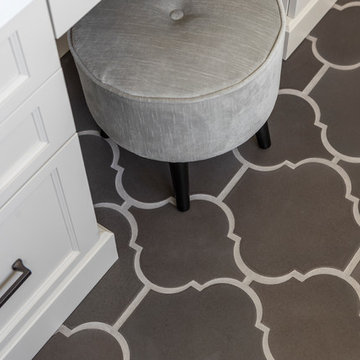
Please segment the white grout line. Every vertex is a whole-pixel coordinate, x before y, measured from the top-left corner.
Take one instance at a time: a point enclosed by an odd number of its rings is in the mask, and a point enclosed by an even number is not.
[[[253,281],[250,277],[246,276],[242,282],[244,285],[249,286],[250,286],[250,285]]]
[[[311,97],[298,90],[292,89],[282,89],[279,91],[279,95],[285,94],[290,95],[297,96],[308,102],[311,107],[312,107],[315,114],[315,118],[314,125],[321,129],[321,141],[323,145],[328,152],[334,156],[338,157],[340,160],[351,163],[360,163],[360,157],[347,156],[339,152],[332,146],[328,140],[327,135],[327,130],[328,126],[321,122],[321,113],[320,108],[316,101]],[[261,166],[249,163],[249,162],[242,158],[239,153],[237,156],[239,160],[249,164],[252,169],[259,170],[267,171],[274,170],[284,165],[293,164],[286,160],[282,163],[271,167]]]
[[[150,288],[146,286],[143,287],[143,288],[129,305],[127,308],[120,317],[114,324],[113,326],[118,332],[121,327],[131,315],[133,312],[139,305],[149,292]]]
[[[338,164],[339,160],[340,161],[339,157],[335,156],[334,157],[331,161],[333,162],[331,163]]]
[[[218,278],[207,282],[203,285],[197,284],[194,288],[200,292],[209,287],[219,285],[230,285],[236,287],[244,292],[249,296],[255,307],[256,313],[256,317],[254,326],[258,329],[263,332],[262,343],[263,352],[267,360],[275,360],[271,352],[269,344],[269,338],[270,328],[265,325],[262,321],[263,317],[263,306],[259,297],[253,289],[246,284],[243,283],[238,280],[231,278]]]
[[[317,38],[310,35],[309,35],[305,38],[308,40],[312,42],[316,42],[317,40]]]
[[[342,11],[349,8],[354,7],[359,7],[360,5],[360,1],[353,1],[348,3],[347,3],[343,5],[336,4],[332,7],[335,9],[339,11]]]
[[[68,337],[70,337],[72,334],[71,328],[70,330],[66,325],[62,324],[59,329],[58,329],[56,333],[60,333],[65,336]]]
[[[128,203],[125,201],[124,202],[121,206],[121,209],[124,211],[126,211],[130,209],[132,205]]]
[[[234,176],[221,192],[217,197],[219,201],[223,201],[227,196],[233,189],[238,182],[244,174],[248,168],[248,165],[243,165]]]
[[[115,179],[115,188],[120,197],[124,200],[127,205],[123,205],[125,210],[133,206],[137,208],[144,209],[155,209],[166,205],[171,204],[175,205],[175,200],[173,197],[169,197],[163,200],[156,202],[144,202],[137,200],[127,193],[122,183],[122,180],[125,169],[119,165],[119,162],[121,154],[119,146],[109,138],[106,140],[110,147],[113,153],[113,158],[111,168],[117,172]],[[81,135],[95,135],[100,136],[99,132],[91,130],[87,132],[82,132]]]
[[[314,56],[317,60],[325,65],[327,65],[331,68],[338,70],[344,71],[348,71],[358,69],[360,66],[360,62],[350,65],[343,65],[335,64],[325,59],[319,52],[317,48],[317,43],[318,39],[314,37],[309,35],[307,39],[312,42],[312,51]]]
[[[344,273],[350,276],[353,272],[357,266],[360,262],[360,247],[354,256],[351,260],[348,265],[344,271]]]
[[[309,95],[309,94],[323,77],[330,67],[328,64],[324,64],[318,72],[309,83],[303,91],[303,92],[305,95]]]
[[[123,360],[130,360],[130,350],[128,344],[126,340],[116,329],[109,325],[105,323],[101,322],[87,322],[89,323],[84,323],[76,327],[72,330],[63,325],[59,328],[58,332],[62,333],[64,336],[69,337],[79,332],[87,330],[99,330],[105,332],[114,338],[118,343],[123,354]]]

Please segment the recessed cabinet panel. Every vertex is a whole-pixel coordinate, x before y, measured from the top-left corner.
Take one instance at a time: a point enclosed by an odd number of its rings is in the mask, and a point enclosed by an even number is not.
[[[60,67],[55,41],[53,37],[51,24],[48,13],[47,5],[45,0],[34,0],[28,6],[1,29],[0,40],[1,67],[0,72],[0,121],[6,118],[13,111],[35,90]]]
[[[38,170],[41,165],[67,140],[75,133],[71,110],[61,69],[37,91],[9,117],[0,123],[0,206],[34,173]]]
[[[48,143],[47,136],[41,137],[41,130],[44,126],[39,108],[37,108],[27,116],[18,122],[11,132],[1,134],[2,139],[0,141],[0,154],[4,154],[0,158],[0,189],[3,187],[25,167],[27,166],[29,161],[40,153]]]
[[[29,313],[34,306],[44,297],[51,286],[58,278],[69,272],[72,268],[96,242],[98,238],[98,232],[92,208],[77,136],[75,136],[12,198],[0,210],[0,298],[6,292],[20,274],[12,271],[12,265],[17,259],[21,259],[23,263],[32,273],[12,296],[0,309],[0,349],[1,342],[16,324],[20,320]]]
[[[0,283],[5,290],[12,281],[11,276],[13,272],[11,266],[19,257],[32,272],[30,276],[11,298],[0,310],[0,324],[6,324],[9,320],[34,293],[39,287],[43,285],[49,276],[72,252],[77,251],[76,239],[73,235],[72,224],[66,219],[67,210],[62,199],[64,198],[58,173],[55,171],[42,181],[31,194],[21,193],[17,199],[0,211],[0,243],[1,249],[7,249],[0,252]],[[0,287],[0,296],[3,295]]]
[[[7,96],[7,93],[14,91],[18,87],[28,78],[28,74],[24,61],[23,54],[16,50],[19,50],[19,41],[17,31],[10,36],[6,39],[3,39],[0,44],[1,63],[0,72],[0,101]]]

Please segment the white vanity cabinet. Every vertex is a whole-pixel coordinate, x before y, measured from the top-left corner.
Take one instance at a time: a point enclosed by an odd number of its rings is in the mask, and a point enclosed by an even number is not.
[[[50,10],[56,38],[60,38],[66,31],[82,17],[98,3],[101,1],[99,0],[48,0],[49,8]]]
[[[13,360],[30,360],[117,259],[117,253],[113,234],[97,225],[91,199],[78,139],[55,43],[54,29],[57,34],[64,32],[88,11],[98,1],[88,0],[78,0],[70,5],[70,1],[44,0],[3,0],[0,4],[0,359]],[[24,266],[13,269],[14,264]],[[66,3],[68,11],[63,10]]]

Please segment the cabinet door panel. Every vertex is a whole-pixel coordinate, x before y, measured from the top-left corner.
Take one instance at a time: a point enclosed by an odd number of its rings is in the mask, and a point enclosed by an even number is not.
[[[1,56],[0,77],[0,121],[6,118],[13,111],[35,90],[60,67],[56,46],[45,0],[36,0],[33,1],[1,28],[0,39],[0,52]],[[0,17],[5,16],[5,14],[0,14]]]
[[[0,123],[0,207],[33,174],[39,169],[41,165],[55,153],[75,132],[72,114],[64,81],[62,71],[58,69],[58,72],[54,75],[9,117]]]
[[[5,304],[0,310],[0,342],[17,322],[30,311],[37,302],[44,296],[56,279],[68,272],[96,241],[98,237],[98,232],[88,189],[77,137],[76,134],[46,166],[42,169],[5,205],[0,210],[0,297],[20,275],[13,272],[11,265],[19,258],[23,260],[24,265],[32,271],[31,275]]]

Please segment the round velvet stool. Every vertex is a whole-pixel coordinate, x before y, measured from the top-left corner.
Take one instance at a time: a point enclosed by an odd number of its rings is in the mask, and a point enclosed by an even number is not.
[[[169,162],[178,210],[186,211],[189,207],[188,162],[206,159],[222,154],[235,148],[256,134],[260,147],[265,148],[271,145],[266,122],[274,106],[278,93],[283,49],[285,18],[280,0],[102,0],[100,4],[84,17],[69,33],[69,45],[79,73],[87,104],[95,120],[103,131],[120,146],[142,157]]]

